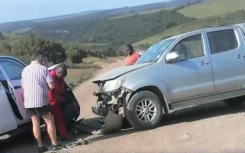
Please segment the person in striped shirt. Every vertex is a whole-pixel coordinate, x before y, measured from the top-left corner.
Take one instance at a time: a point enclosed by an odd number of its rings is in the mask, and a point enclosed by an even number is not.
[[[31,64],[25,67],[22,73],[22,77],[21,81],[24,94],[24,106],[27,111],[31,116],[31,118],[33,126],[33,132],[34,136],[37,141],[38,145],[38,151],[39,153],[44,152],[48,150],[46,147],[44,147],[41,141],[40,122],[39,117],[42,117],[46,123],[48,132],[51,139],[52,145],[52,150],[60,150],[63,146],[59,144],[58,144],[56,136],[56,130],[53,117],[51,113],[51,110],[48,99],[48,95],[49,89],[53,91],[55,87],[54,82],[48,70],[44,65],[45,65],[45,57],[41,55],[37,55],[35,60],[31,62]]]

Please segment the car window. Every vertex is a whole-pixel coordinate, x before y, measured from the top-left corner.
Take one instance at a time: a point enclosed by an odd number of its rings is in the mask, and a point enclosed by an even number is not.
[[[203,45],[202,36],[201,34],[197,34],[199,35],[191,36],[180,41],[171,51],[171,52],[176,51],[178,52],[180,56],[178,60],[177,61],[189,60],[190,59],[197,58],[203,56],[204,56],[204,52]]]
[[[13,60],[0,60],[0,64],[5,72],[11,81],[12,80],[19,80],[21,79],[21,75],[23,70],[25,66],[20,63],[17,62]]]
[[[238,47],[238,43],[236,38],[235,31],[232,29],[228,29],[230,30],[226,30],[211,32],[207,33],[211,50],[211,53],[214,54],[223,52],[230,51]]]
[[[2,71],[1,70],[0,68],[0,81],[5,81],[6,79]]]

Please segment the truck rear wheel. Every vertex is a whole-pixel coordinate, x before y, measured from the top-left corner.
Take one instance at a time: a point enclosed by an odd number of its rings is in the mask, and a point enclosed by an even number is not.
[[[242,97],[239,97],[228,99],[224,101],[228,106],[233,107],[237,107],[243,105],[245,101],[245,96],[240,96]]]
[[[137,129],[143,130],[152,129],[158,126],[162,118],[163,113],[162,104],[159,98],[153,93],[149,91],[142,91],[140,92],[135,94],[130,100],[128,104],[128,106],[125,110],[125,114],[128,121],[131,125]]]

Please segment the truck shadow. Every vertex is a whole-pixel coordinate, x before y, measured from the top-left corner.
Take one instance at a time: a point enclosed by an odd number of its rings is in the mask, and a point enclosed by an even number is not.
[[[185,122],[191,122],[204,119],[216,117],[225,115],[234,114],[238,113],[245,112],[245,105],[242,105],[238,107],[233,107],[233,108],[228,106],[222,101],[218,102],[212,103],[209,104],[206,104],[191,108],[189,108],[177,111],[174,113],[166,115],[165,114],[161,123],[161,126],[169,125],[173,124],[177,124]]]
[[[245,112],[245,105],[240,106],[238,107],[232,108],[224,104],[224,102],[214,102],[216,103],[212,103],[198,106],[197,107],[189,108],[177,111],[176,112],[172,114],[164,115],[159,127],[157,128],[165,127],[163,126],[169,125],[178,124],[186,122],[192,122],[204,119],[216,117],[225,115],[234,114],[238,113]],[[128,135],[137,132],[142,132],[133,128],[129,125],[123,125],[126,127],[121,132],[117,133],[111,133],[111,134],[90,139],[90,142],[93,142],[112,138],[117,137]]]
[[[181,110],[169,115],[164,115],[161,123],[159,127],[159,128],[163,127],[167,125],[177,124],[185,122],[191,122],[204,119],[220,116],[245,112],[245,105],[239,106],[241,107],[233,108],[229,107],[222,102],[216,102],[218,103],[213,103],[199,106],[191,108]],[[34,140],[32,132],[26,132],[16,137],[2,140],[0,138],[0,145],[1,143],[0,151],[10,152],[13,153],[17,152],[22,153],[31,153],[36,151],[36,141]],[[107,139],[123,136],[133,134],[131,133],[142,132],[137,130],[133,128],[127,123],[125,123],[122,131],[109,134],[102,136],[92,136],[85,132],[80,132],[76,139],[86,139],[90,143]],[[93,118],[85,120],[89,124],[91,124],[94,129],[99,129],[101,124],[97,124],[97,118]],[[77,141],[78,140],[76,140],[72,142],[62,143],[68,145]],[[93,129],[89,128],[88,131]]]

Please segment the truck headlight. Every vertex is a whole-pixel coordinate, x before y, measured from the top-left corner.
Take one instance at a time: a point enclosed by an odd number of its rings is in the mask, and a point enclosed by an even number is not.
[[[117,90],[122,86],[126,79],[124,78],[119,78],[114,80],[108,81],[106,82],[103,87],[103,92],[113,92]]]

